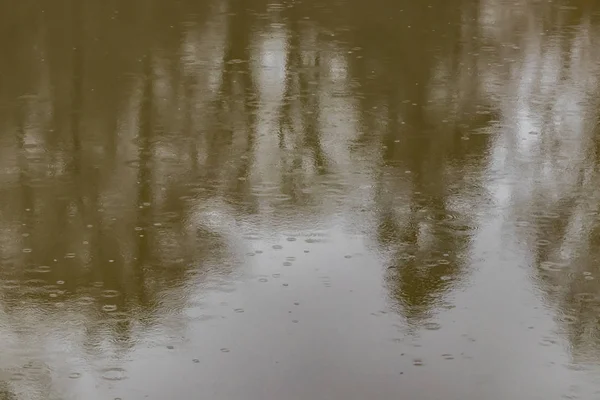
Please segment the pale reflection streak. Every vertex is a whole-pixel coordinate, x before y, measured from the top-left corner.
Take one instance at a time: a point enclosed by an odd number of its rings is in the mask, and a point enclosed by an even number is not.
[[[490,73],[484,85],[488,90],[488,97],[504,99],[499,105],[502,112],[493,146],[493,161],[488,175],[502,177],[488,184],[505,219],[515,223],[504,228],[508,237],[515,235],[522,240],[523,263],[531,259],[533,283],[543,291],[547,302],[555,310],[557,329],[566,334],[571,346],[571,354],[575,363],[598,362],[596,350],[598,333],[592,317],[598,310],[598,301],[581,301],[587,293],[597,293],[597,269],[594,265],[598,244],[598,156],[598,77],[600,72],[599,29],[590,23],[591,15],[576,8],[561,7],[553,18],[558,26],[570,26],[570,30],[548,29],[530,10],[512,23],[525,25],[519,35],[510,32],[510,20],[515,15],[506,15],[498,9],[489,11],[481,22],[486,41],[499,49],[513,48],[525,55],[521,61],[502,54],[500,60],[482,59],[492,65],[508,63],[513,85],[508,81],[503,92]]]

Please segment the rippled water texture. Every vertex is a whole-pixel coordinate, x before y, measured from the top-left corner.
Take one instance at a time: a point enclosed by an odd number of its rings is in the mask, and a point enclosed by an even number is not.
[[[0,322],[0,400],[200,399],[225,400],[411,399],[415,400],[600,399],[600,2],[591,0],[368,0],[176,0],[25,0],[0,2]]]

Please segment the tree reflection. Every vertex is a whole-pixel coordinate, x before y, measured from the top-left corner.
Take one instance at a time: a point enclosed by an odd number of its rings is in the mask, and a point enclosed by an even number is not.
[[[0,17],[17,34],[0,36],[1,43],[14,55],[12,64],[0,59],[0,127],[0,213],[1,301],[4,312],[13,317],[32,310],[44,310],[45,327],[73,318],[83,321],[78,345],[89,352],[121,354],[162,317],[185,308],[189,286],[231,273],[241,222],[257,227],[311,229],[333,212],[354,212],[356,188],[369,185],[373,202],[359,207],[370,215],[363,229],[386,256],[388,289],[401,315],[417,326],[438,309],[444,298],[468,273],[471,244],[488,197],[486,175],[499,152],[513,158],[511,219],[528,222],[526,242],[534,251],[538,281],[565,321],[565,329],[577,349],[597,342],[592,313],[598,309],[585,293],[597,293],[592,267],[598,248],[599,226],[595,204],[598,163],[598,29],[590,3],[582,0],[543,6],[528,1],[518,2],[505,18],[499,1],[453,2],[439,0],[398,5],[388,0],[342,2],[320,8],[312,3],[223,2],[155,1],[120,4],[70,0],[46,9],[31,2]],[[24,341],[23,324],[33,323],[30,316],[10,327]],[[549,271],[567,259],[573,260],[570,270]],[[109,349],[93,346],[111,335]],[[68,34],[62,29],[64,19],[73,25]],[[13,19],[24,23],[18,30],[10,23]],[[184,294],[165,301],[168,292]]]

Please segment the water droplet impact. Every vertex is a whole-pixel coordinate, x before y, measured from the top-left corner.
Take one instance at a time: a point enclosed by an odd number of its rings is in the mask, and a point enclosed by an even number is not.
[[[96,300],[92,297],[86,296],[82,296],[84,297],[80,297],[77,301],[78,304],[84,306],[93,304],[95,301]]]
[[[255,253],[257,254],[261,254],[264,252],[261,250],[256,250]]]
[[[564,323],[571,325],[572,324],[576,324],[579,320],[576,316],[570,315],[564,315],[560,317],[560,320]]]
[[[272,248],[278,250],[282,249],[283,247],[280,245],[273,245]]]
[[[168,344],[167,349],[172,350],[174,349],[174,346],[173,345],[169,345]]]
[[[244,309],[240,308],[236,308],[238,309],[234,309],[234,312],[239,313],[244,313]]]
[[[555,340],[551,338],[544,338],[540,341],[540,345],[545,346],[551,346],[556,344],[557,343],[556,340]]]
[[[550,241],[543,239],[539,239],[541,240],[536,241],[536,245],[541,246],[546,246],[550,244]]]
[[[297,323],[300,321],[296,320],[292,320],[293,323]]]
[[[447,354],[442,354],[442,357],[447,360],[453,360],[454,358],[455,357],[450,354],[446,353]]]
[[[294,237],[289,237],[285,240],[292,242],[298,240]]]
[[[193,359],[193,361],[192,359],[193,363],[198,363],[201,361],[198,359]]]
[[[267,278],[260,278],[259,281],[260,282],[264,283],[269,281],[268,280]]]
[[[568,265],[567,263],[560,263],[548,261],[545,261],[540,263],[540,268],[547,271],[553,272],[557,272],[562,270],[566,268]]]
[[[108,289],[102,291],[101,296],[107,298],[113,298],[119,296],[119,292],[116,290],[112,290]]]
[[[65,284],[65,281],[59,280],[60,281],[56,281],[56,282],[58,285],[62,285]]]
[[[69,376],[70,379],[77,379],[81,377],[81,374],[76,372],[72,373]]]
[[[353,257],[350,255],[345,255],[344,258],[349,259]]]
[[[226,353],[230,352],[231,351],[227,348],[221,348],[220,350],[221,352]]]
[[[51,267],[47,266],[37,266],[34,271],[38,273],[49,273],[51,271]]]
[[[423,366],[424,364],[423,360],[421,359],[414,359],[413,361],[413,365],[416,366]]]
[[[287,261],[285,262],[283,262],[283,266],[292,266],[293,264],[291,262]]]
[[[106,368],[101,370],[101,378],[108,381],[119,381],[127,379],[126,370],[123,368],[114,367],[116,368]]]
[[[129,315],[125,312],[111,312],[108,321],[116,323],[119,323],[128,322],[130,319]]]
[[[13,372],[15,373],[11,374],[10,379],[12,381],[20,381],[25,379],[25,374],[20,372]]]
[[[290,285],[288,283],[284,283],[284,284],[282,285],[286,287]]]
[[[102,308],[103,311],[108,312],[112,312],[117,310],[117,306],[115,305],[110,304],[108,305],[104,305]]]
[[[424,329],[429,330],[437,330],[441,329],[441,325],[438,323],[432,322],[428,322],[423,325]]]
[[[590,302],[594,300],[595,300],[595,295],[592,293],[577,293],[579,294],[575,294],[574,298],[579,301],[584,302]]]

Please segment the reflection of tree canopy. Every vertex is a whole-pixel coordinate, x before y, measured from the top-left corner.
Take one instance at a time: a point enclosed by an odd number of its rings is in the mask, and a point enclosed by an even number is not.
[[[530,171],[515,194],[514,209],[519,219],[545,207],[552,218],[535,227],[539,238],[562,244],[538,249],[536,264],[554,260],[574,243],[583,243],[589,258],[577,262],[587,266],[596,254],[599,228],[594,217],[573,237],[573,223],[596,209],[580,200],[595,198],[598,142],[593,129],[597,122],[598,27],[589,1],[565,1],[550,6],[523,0],[508,12],[498,1],[431,2],[353,1],[324,5],[317,2],[287,3],[280,7],[261,1],[108,2],[65,0],[43,10],[35,1],[0,13],[0,19],[9,35],[0,35],[0,42],[12,55],[0,60],[0,256],[3,287],[0,297],[4,311],[13,316],[27,308],[42,307],[56,320],[75,312],[84,316],[88,342],[103,334],[101,306],[117,304],[111,332],[124,345],[132,331],[130,316],[151,324],[161,312],[163,294],[173,287],[181,290],[192,281],[230,272],[227,262],[228,236],[200,219],[214,211],[228,220],[293,215],[288,222],[302,227],[331,211],[326,200],[334,197],[336,207],[350,209],[354,185],[373,185],[373,237],[389,257],[388,288],[405,316],[416,321],[428,314],[465,271],[479,206],[485,198],[484,178],[495,150],[507,148],[516,165]],[[558,307],[572,309],[576,296],[595,282],[540,272],[540,281],[548,287],[563,286]],[[520,136],[512,129],[523,101],[541,134],[537,152],[521,153]],[[552,125],[562,106],[585,103],[563,115],[570,137]],[[184,308],[184,297],[168,307]],[[523,85],[523,76],[531,76],[535,84]],[[502,134],[489,134],[504,123]],[[569,176],[561,179],[567,165]]]
[[[519,77],[519,85],[493,85],[500,90],[504,90],[508,100],[504,102],[503,119],[499,122],[506,127],[497,138],[496,148],[503,148],[507,175],[512,177],[508,220],[514,221],[517,236],[532,254],[536,281],[556,311],[559,325],[571,342],[574,356],[580,360],[598,359],[594,352],[588,351],[597,346],[598,326],[596,314],[599,308],[596,260],[600,249],[598,218],[598,121],[600,56],[598,20],[598,7],[587,1],[564,1],[554,5],[541,3],[535,5],[525,2],[516,7],[513,15],[507,15],[497,7],[490,7],[487,13],[497,20],[495,29],[484,30],[489,45],[506,48],[512,47],[527,57],[521,62],[511,61],[511,76]],[[499,70],[502,59],[516,56],[505,51],[489,61]],[[532,18],[535,14],[544,18]]]

